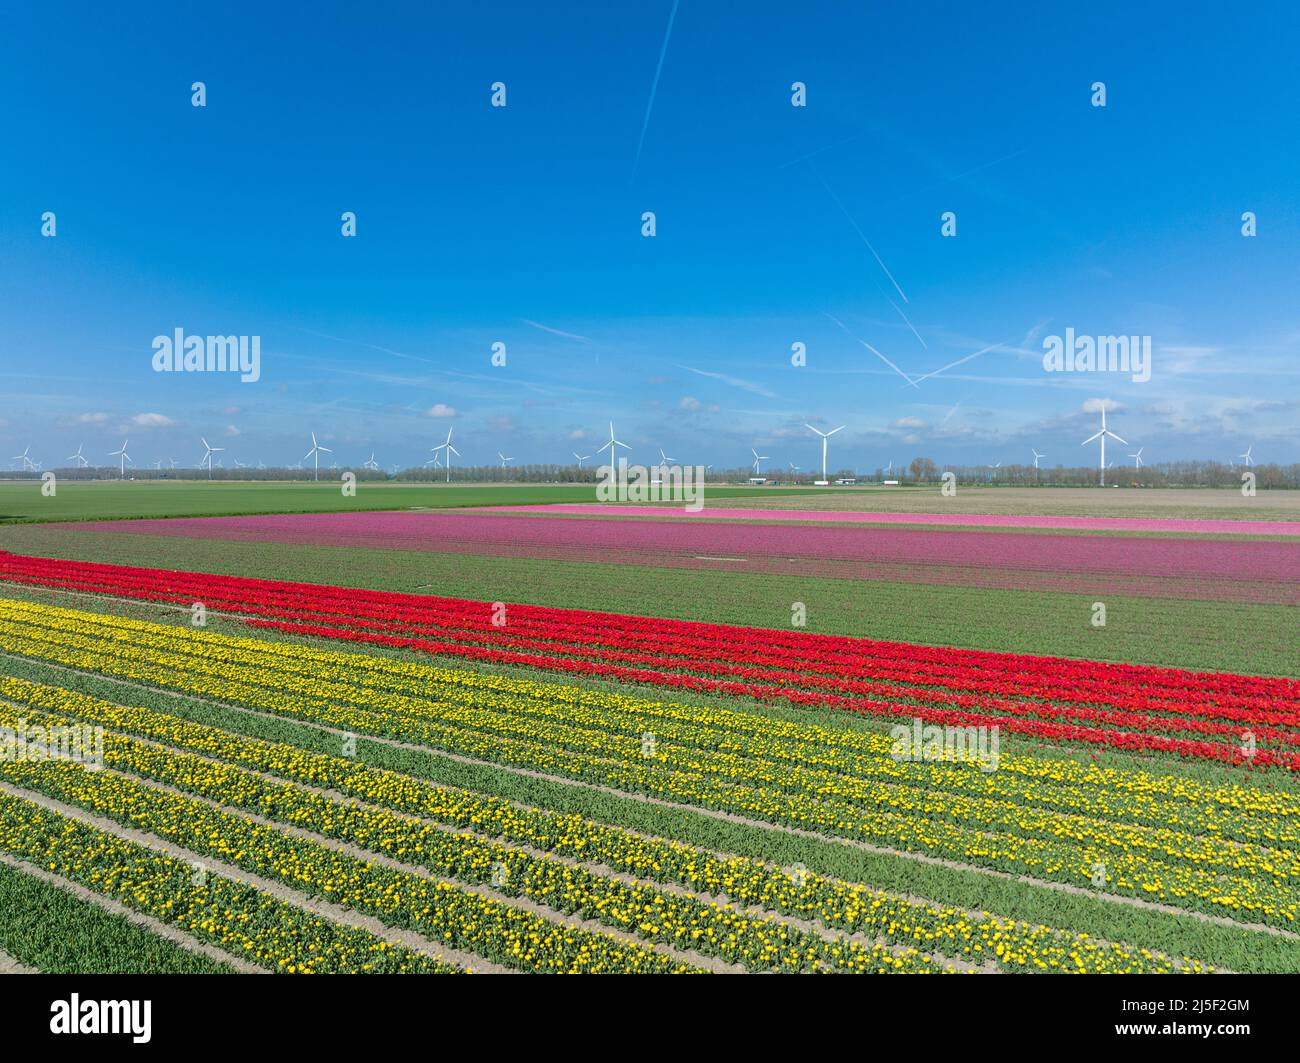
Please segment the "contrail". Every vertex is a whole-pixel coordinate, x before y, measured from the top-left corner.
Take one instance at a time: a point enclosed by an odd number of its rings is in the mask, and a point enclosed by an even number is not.
[[[634,181],[636,175],[647,129],[655,99],[658,83],[677,11],[679,0],[673,0],[673,3],[663,43],[653,79],[652,84],[635,157],[632,177]]]
[[[904,321],[921,344],[924,349],[928,350],[928,346],[904,313],[899,307],[886,297],[890,304]]]
[[[918,383],[925,380],[938,375],[948,370],[973,359],[991,350],[1002,347],[1003,343],[994,343],[982,349],[957,360],[936,370],[918,377],[912,382],[914,386]]]
[[[876,251],[837,195],[816,169],[809,163],[810,167],[828,193],[845,216],[878,263],[880,267],[905,303],[910,302],[905,294]]]
[[[915,386],[914,381],[902,370],[874,347],[865,341],[853,335],[840,320],[827,312],[823,311],[825,315],[858,342],[874,354],[889,367],[903,378],[910,386]]]
[[[824,152],[851,142],[860,138],[865,135],[866,131],[862,131],[812,151],[795,159],[779,165],[777,169],[783,169],[808,160]]]
[[[585,343],[590,343],[591,341],[588,337],[554,328],[529,319],[520,319],[526,324],[536,329],[562,337]]]

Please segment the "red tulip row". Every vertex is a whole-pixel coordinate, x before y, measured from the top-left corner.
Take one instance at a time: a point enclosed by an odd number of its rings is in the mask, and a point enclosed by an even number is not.
[[[1242,732],[1249,730],[1260,748],[1253,763],[1292,763],[1300,737],[1300,682],[1285,680],[917,646],[789,631],[754,629],[510,604],[499,627],[490,603],[316,585],[28,557],[0,552],[0,580],[139,599],[183,603],[203,601],[210,609],[238,614],[253,626],[413,649],[444,655],[707,692],[825,706],[880,715],[908,715],[945,723],[1000,723],[1008,729],[1058,739],[1167,751],[1225,761],[1240,761]]]

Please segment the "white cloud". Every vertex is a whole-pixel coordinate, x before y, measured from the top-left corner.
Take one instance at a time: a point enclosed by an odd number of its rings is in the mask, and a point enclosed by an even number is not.
[[[104,424],[108,419],[108,414],[101,412],[87,413],[79,415],[76,419],[77,423],[82,424]]]
[[[1096,413],[1104,410],[1108,412],[1118,410],[1123,408],[1122,404],[1112,399],[1100,398],[1093,398],[1087,400],[1083,403],[1081,408],[1084,413]]]
[[[143,428],[172,427],[175,423],[171,418],[159,413],[150,412],[134,415],[129,422],[132,427]]]
[[[426,416],[434,418],[452,418],[457,416],[457,412],[455,408],[446,404],[438,403],[430,407],[426,412]]]
[[[924,428],[927,423],[918,418],[910,416],[904,416],[893,421],[891,427],[898,428]]]
[[[238,427],[233,424],[226,426],[224,433],[227,437],[238,437],[241,433]]]
[[[697,411],[701,409],[702,405],[699,400],[691,396],[684,396],[681,400],[679,404],[681,410],[691,412]]]

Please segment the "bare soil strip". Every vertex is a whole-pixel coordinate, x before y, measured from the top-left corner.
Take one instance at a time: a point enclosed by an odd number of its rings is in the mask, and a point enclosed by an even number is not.
[[[196,938],[175,927],[153,917],[130,908],[111,898],[96,893],[84,886],[6,853],[0,853],[0,863],[13,869],[46,882],[113,915],[117,915],[157,936],[171,941],[187,951],[201,954],[216,961],[224,963],[242,973],[269,974],[269,970],[251,963],[242,957]]]
[[[11,974],[37,974],[41,973],[38,969],[29,967],[20,963],[7,953],[0,951],[0,975]]]
[[[630,886],[648,886],[662,892],[716,906],[728,906],[748,918],[796,928],[831,942],[843,937],[865,947],[879,945],[898,955],[912,947],[893,943],[884,938],[870,938],[863,934],[846,935],[821,923],[782,914],[756,906],[740,906],[724,895],[718,896],[672,883],[644,880],[593,861],[587,861],[509,841],[467,828],[458,828],[442,822],[362,800],[336,790],[289,779],[176,747],[170,744],[106,728],[109,732],[156,748],[187,753],[207,763],[222,767],[235,767],[270,782],[291,786],[358,809],[389,813],[444,834],[482,840],[539,859],[550,860]],[[370,852],[297,828],[285,827],[273,821],[265,821],[268,825],[326,843],[375,862],[382,862],[431,878],[423,867],[398,863]],[[462,888],[515,905],[525,906],[551,920],[578,925],[572,918],[545,906],[483,888],[468,886],[455,881]],[[675,948],[682,958],[715,971],[744,970],[691,950]],[[985,969],[960,959],[932,952],[931,958],[939,965],[962,971]],[[625,934],[596,921],[578,921],[585,927],[643,944],[644,940]],[[193,797],[172,787],[124,772],[107,769],[153,787]],[[260,823],[262,818],[231,806],[223,806]],[[628,832],[659,843],[665,840],[651,835]],[[536,810],[522,802],[509,801],[515,808]],[[714,853],[725,860],[734,854]]]
[[[280,883],[242,870],[206,855],[200,855],[155,836],[27,789],[0,782],[0,791],[89,826],[118,836],[189,864],[199,864],[221,877],[262,890],[289,904],[336,923],[364,930],[445,963],[457,964],[484,973],[516,973],[476,955],[449,948],[412,932],[386,926],[379,920],[303,894]]]
[[[105,767],[103,771],[185,799],[198,801],[215,809],[227,811],[251,822],[290,836],[339,852],[363,861],[415,876],[535,914],[551,922],[574,929],[589,931],[614,938],[626,944],[653,950],[673,959],[704,967],[718,973],[744,973],[743,967],[667,945],[645,941],[630,933],[613,929],[601,923],[565,914],[524,897],[513,897],[485,886],[471,885],[431,873],[427,868],[404,862],[374,851],[297,826],[270,819],[240,808],[111,768]]]

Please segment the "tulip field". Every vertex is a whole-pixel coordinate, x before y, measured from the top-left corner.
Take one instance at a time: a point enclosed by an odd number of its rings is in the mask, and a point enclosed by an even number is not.
[[[814,631],[800,625],[722,623],[523,602],[503,583],[497,600],[420,590],[281,577],[0,550],[0,963],[23,970],[197,973],[862,973],[867,974],[1300,972],[1300,666],[1250,673],[981,649]],[[779,523],[482,512],[460,515],[330,514],[115,523],[114,535],[184,542],[273,540],[279,550],[305,549],[322,539],[421,554],[428,529],[452,533],[463,561],[492,574],[497,548],[603,552],[610,527],[636,525],[629,552],[672,549],[876,564],[959,548],[972,568],[1011,567],[1018,541],[1042,547],[1023,571],[1160,584],[1159,593],[1210,593],[1226,566],[1251,569],[1239,608],[1296,609],[1297,544],[1284,534],[1177,539],[1093,537],[1089,528],[948,530]],[[947,751],[899,754],[911,734],[990,738],[985,760]],[[56,751],[56,734],[96,734],[94,757]],[[1099,540],[1130,545],[1094,564],[1086,561]]]

